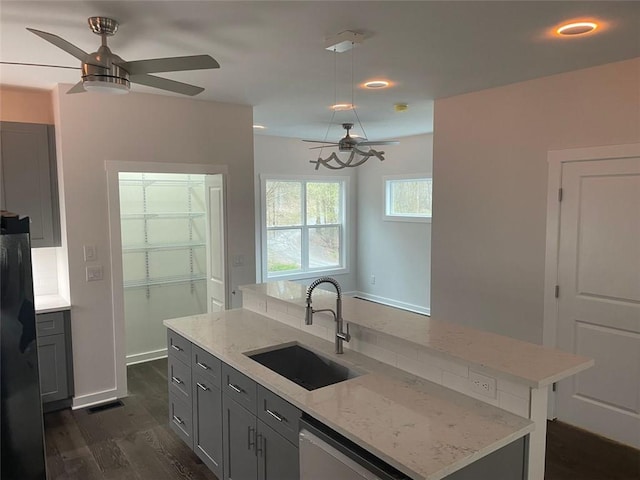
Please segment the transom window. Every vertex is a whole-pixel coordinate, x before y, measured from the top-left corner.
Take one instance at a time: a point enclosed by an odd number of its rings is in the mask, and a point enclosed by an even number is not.
[[[432,215],[432,178],[425,176],[409,176],[397,177],[384,177],[385,220],[423,222],[430,222]]]
[[[270,278],[285,276],[303,278],[307,272],[335,273],[345,269],[345,193],[347,180],[343,178],[306,179],[290,178],[262,178],[263,230],[263,277]]]

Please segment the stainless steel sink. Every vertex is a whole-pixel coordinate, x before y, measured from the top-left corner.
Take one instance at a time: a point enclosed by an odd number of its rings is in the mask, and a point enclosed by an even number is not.
[[[360,373],[305,348],[298,344],[289,344],[266,351],[245,354],[250,358],[308,390],[313,390],[344,381],[359,376]]]

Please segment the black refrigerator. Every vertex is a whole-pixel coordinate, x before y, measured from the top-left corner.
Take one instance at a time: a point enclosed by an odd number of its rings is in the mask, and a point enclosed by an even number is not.
[[[36,329],[29,234],[29,217],[20,219],[12,214],[0,212],[1,225],[0,246],[0,266],[1,272],[0,295],[0,415],[1,445],[0,480],[46,480],[42,405],[40,393]]]

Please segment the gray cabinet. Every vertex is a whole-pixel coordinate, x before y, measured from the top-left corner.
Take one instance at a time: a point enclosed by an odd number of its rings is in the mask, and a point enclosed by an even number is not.
[[[50,411],[70,406],[73,392],[73,381],[72,358],[70,327],[70,314],[68,310],[59,312],[45,313],[36,315],[37,340],[38,350],[41,394],[44,411]]]
[[[257,420],[257,437],[258,479],[263,480],[298,480],[300,475],[299,462],[299,454],[297,446],[288,441],[281,435],[271,428],[266,425],[260,420]]]
[[[169,421],[172,429],[221,480],[297,480],[299,476],[298,443],[298,423],[301,413],[298,409],[236,370],[174,332],[168,331],[168,373],[170,410]]]
[[[193,448],[198,456],[219,479],[223,477],[223,452],[222,395],[219,387],[211,377],[194,369],[193,374],[193,431]]]
[[[57,180],[54,127],[50,125],[9,122],[0,122],[0,166],[1,188],[0,203],[2,208],[30,218],[31,247],[45,247],[60,246],[60,223]]]
[[[256,416],[231,399],[228,395],[223,394],[223,403],[224,461],[224,480],[248,480],[257,479],[258,467],[256,457]]]

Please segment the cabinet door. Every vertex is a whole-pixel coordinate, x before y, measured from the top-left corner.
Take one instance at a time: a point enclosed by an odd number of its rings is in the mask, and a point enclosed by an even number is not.
[[[222,470],[223,452],[222,443],[223,438],[222,425],[222,395],[220,389],[213,385],[209,375],[193,371],[193,427],[194,449],[199,458],[215,473],[218,478],[222,478]]]
[[[1,122],[0,127],[0,161],[2,173],[2,207],[8,210],[30,218],[30,227],[31,243],[33,247],[48,247],[60,245],[58,200],[55,149],[53,145],[53,127],[48,125],[7,122]]]
[[[40,383],[42,401],[46,403],[67,398],[69,394],[68,390],[67,373],[67,364],[65,342],[65,338],[64,334],[58,334],[38,338],[38,351],[39,361]]]
[[[298,480],[300,476],[299,463],[299,453],[298,449],[281,435],[258,419],[257,455],[258,453],[258,480]]]
[[[252,480],[257,478],[256,443],[256,417],[223,393],[223,420],[224,450],[224,480]]]

